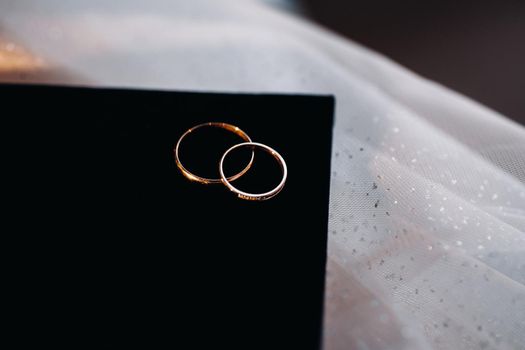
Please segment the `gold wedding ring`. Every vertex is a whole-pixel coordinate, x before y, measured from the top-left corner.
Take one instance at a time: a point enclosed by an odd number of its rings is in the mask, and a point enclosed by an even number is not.
[[[254,142],[245,142],[233,146],[225,152],[220,161],[219,168],[222,183],[238,196],[239,198],[247,200],[267,200],[277,195],[284,187],[287,177],[287,165],[283,158],[277,151],[266,145]],[[223,167],[224,161],[230,152],[241,147],[251,147],[252,149],[259,148],[272,155],[278,162],[281,168],[283,174],[280,183],[273,189],[267,192],[256,194],[245,192],[238,189],[231,184],[230,180],[225,176]]]
[[[209,184],[222,183],[231,191],[236,194],[239,198],[246,200],[261,201],[267,200],[274,197],[283,189],[287,179],[288,173],[286,162],[282,156],[274,149],[262,143],[253,142],[246,133],[236,126],[230,124],[218,122],[209,122],[194,126],[185,132],[179,139],[174,149],[175,161],[182,174],[189,180],[205,184]],[[207,178],[196,175],[184,167],[179,158],[179,151],[181,143],[187,135],[202,127],[218,127],[232,132],[242,138],[245,142],[237,144],[225,151],[219,162],[219,168],[220,178]],[[259,193],[249,193],[241,190],[232,185],[232,182],[244,175],[249,170],[253,163],[255,150],[257,148],[261,149],[274,157],[280,165],[282,172],[282,178],[278,185],[273,189],[267,192]],[[253,151],[248,165],[238,173],[230,177],[226,177],[223,168],[224,162],[227,156],[234,150],[246,147],[250,147]]]
[[[198,129],[205,127],[215,127],[224,129],[232,132],[237,135],[246,142],[251,142],[250,137],[246,133],[236,126],[230,124],[219,122],[209,122],[197,125],[187,130],[179,139],[174,150],[175,160],[178,167],[184,176],[190,180],[205,184],[210,184],[221,183],[221,178],[207,178],[196,175],[184,167],[180,160],[179,151],[181,143],[186,136]],[[229,181],[233,181],[246,173],[252,165],[254,157],[254,153],[253,151],[250,160],[246,167],[238,173],[228,178]]]

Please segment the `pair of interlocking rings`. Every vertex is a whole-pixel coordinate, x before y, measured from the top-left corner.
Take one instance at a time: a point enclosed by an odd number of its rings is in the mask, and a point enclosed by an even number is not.
[[[222,183],[231,191],[235,193],[241,199],[258,201],[267,200],[277,195],[284,187],[287,177],[287,166],[285,161],[281,155],[274,149],[262,143],[253,142],[249,136],[238,127],[230,124],[219,122],[209,122],[197,125],[187,130],[179,139],[174,149],[175,161],[179,169],[186,178],[192,181],[204,184],[213,184]],[[181,143],[186,136],[198,129],[204,127],[215,127],[224,129],[237,135],[245,141],[235,145],[226,150],[219,161],[219,170],[220,178],[207,178],[196,175],[183,166],[180,160],[179,153]],[[273,189],[267,192],[261,193],[250,193],[242,191],[232,185],[232,182],[244,175],[249,170],[253,163],[254,159],[254,150],[257,148],[262,149],[274,157],[280,165],[282,172],[282,178],[279,184]],[[224,161],[231,152],[237,149],[247,147],[252,149],[251,157],[247,166],[238,173],[227,178],[224,171]]]

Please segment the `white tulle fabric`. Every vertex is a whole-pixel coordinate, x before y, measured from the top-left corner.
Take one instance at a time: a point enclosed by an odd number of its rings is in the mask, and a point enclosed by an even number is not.
[[[335,94],[337,102],[332,161],[329,238],[323,345],[325,349],[525,349],[525,129],[492,111],[443,87],[417,76],[379,55],[312,25],[248,0],[62,1],[5,1],[0,2],[0,26],[3,36],[39,55],[49,67],[67,72],[67,81],[97,86],[120,86],[217,91],[313,93]]]

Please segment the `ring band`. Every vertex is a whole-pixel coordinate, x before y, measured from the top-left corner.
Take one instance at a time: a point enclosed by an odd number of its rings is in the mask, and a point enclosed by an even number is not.
[[[222,183],[238,196],[240,199],[259,201],[270,199],[278,194],[284,187],[287,177],[287,165],[282,156],[272,148],[264,144],[253,142],[245,142],[233,146],[224,153],[219,164],[219,170]],[[230,183],[231,180],[224,175],[223,165],[224,161],[228,154],[234,150],[243,147],[260,148],[272,155],[278,162],[281,167],[283,174],[280,183],[273,189],[267,192],[256,194],[249,193],[239,190]],[[252,160],[253,158],[253,150],[252,152]]]
[[[174,150],[176,164],[184,176],[190,180],[205,184],[213,184],[222,182],[222,178],[206,178],[194,174],[184,167],[180,160],[179,155],[180,144],[185,137],[197,129],[204,127],[215,127],[224,129],[232,132],[240,137],[249,144],[252,140],[246,133],[236,126],[230,124],[219,122],[209,122],[197,125],[187,130],[179,139]],[[234,181],[246,173],[252,165],[254,158],[254,152],[252,151],[251,159],[246,167],[238,173],[228,178],[227,181]]]

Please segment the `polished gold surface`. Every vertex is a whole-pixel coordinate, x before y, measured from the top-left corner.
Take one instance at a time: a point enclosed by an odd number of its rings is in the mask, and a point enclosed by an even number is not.
[[[288,173],[286,162],[280,154],[272,148],[264,144],[253,142],[245,142],[233,146],[225,152],[220,161],[219,168],[222,183],[238,196],[240,198],[246,200],[260,201],[267,200],[275,196],[283,189],[287,179]],[[224,161],[230,152],[234,150],[243,147],[260,148],[273,156],[279,164],[283,173],[280,183],[273,189],[267,192],[255,194],[242,191],[233,186],[230,182],[231,180],[225,176],[223,167]]]
[[[186,136],[198,129],[205,127],[214,127],[221,128],[234,133],[249,144],[251,141],[250,137],[238,127],[227,123],[217,122],[208,122],[206,123],[200,124],[193,127],[186,131],[179,139],[174,150],[175,157],[175,161],[179,169],[185,177],[192,181],[193,181],[205,184],[214,184],[222,182],[220,178],[206,178],[194,174],[184,167],[180,160],[179,153],[181,143]],[[243,170],[227,179],[229,181],[233,181],[246,173],[252,165],[254,157],[254,153],[253,151],[250,160],[247,166]]]

